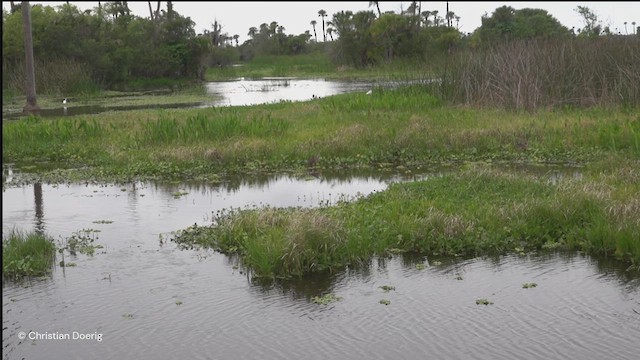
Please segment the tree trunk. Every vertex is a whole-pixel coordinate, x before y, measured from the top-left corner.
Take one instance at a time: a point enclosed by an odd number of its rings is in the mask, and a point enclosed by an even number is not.
[[[150,18],[153,22],[154,18],[154,15],[151,4],[151,1],[148,1],[148,5],[150,13]]]
[[[26,70],[25,74],[26,84],[26,104],[23,109],[23,112],[28,114],[39,111],[40,109],[37,104],[36,98],[35,79],[33,48],[31,18],[31,8],[28,1],[22,1],[23,28],[25,48],[25,58]]]

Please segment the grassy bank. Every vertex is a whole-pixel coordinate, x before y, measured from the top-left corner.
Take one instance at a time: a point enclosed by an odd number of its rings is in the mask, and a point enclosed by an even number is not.
[[[240,256],[244,264],[259,277],[287,277],[367,262],[372,256],[401,252],[415,252],[428,255],[475,256],[486,254],[524,253],[556,249],[579,250],[590,254],[616,258],[640,266],[640,173],[637,161],[622,166],[594,165],[586,169],[582,178],[568,178],[552,181],[549,176],[537,176],[493,170],[487,167],[469,167],[458,173],[431,178],[425,181],[392,185],[388,190],[351,202],[315,209],[262,209],[240,210],[219,214],[211,227],[191,227],[178,232],[173,240],[184,245],[201,245]]]
[[[423,60],[398,59],[391,63],[362,68],[334,64],[329,57],[321,53],[314,53],[291,56],[269,56],[265,55],[256,57],[249,62],[243,62],[235,65],[208,69],[205,76],[206,81],[222,81],[236,79],[242,77],[249,79],[257,79],[267,77],[281,77],[318,78],[348,80],[367,79],[389,80],[410,79],[422,79],[435,77],[437,67],[431,63],[427,63]]]
[[[414,86],[395,90],[377,89],[371,96],[359,93],[341,95],[303,103],[284,103],[262,106],[174,110],[147,110],[53,119],[30,118],[19,121],[3,122],[3,163],[14,163],[30,171],[54,167],[55,171],[39,171],[40,180],[55,181],[60,177],[71,180],[118,179],[123,181],[158,178],[214,180],[229,173],[317,168],[334,169],[364,167],[424,166],[432,163],[473,161],[564,162],[582,163],[609,157],[640,159],[640,125],[637,109],[601,108],[562,110],[542,110],[532,113],[444,106],[423,87]]]
[[[55,259],[55,246],[52,240],[44,235],[33,233],[22,233],[18,231],[13,231],[3,238],[2,256],[3,270],[3,276],[11,278],[16,278],[24,276],[41,276],[50,272]]]

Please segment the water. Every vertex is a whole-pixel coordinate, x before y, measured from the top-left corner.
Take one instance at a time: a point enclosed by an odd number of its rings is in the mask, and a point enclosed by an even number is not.
[[[70,105],[49,109],[42,109],[38,115],[45,117],[71,116],[89,114],[96,114],[109,111],[126,111],[144,109],[193,108],[200,108],[226,106],[241,106],[274,103],[282,101],[305,101],[328,96],[359,91],[366,92],[374,86],[394,86],[394,84],[385,84],[369,82],[347,81],[337,81],[320,79],[304,80],[292,78],[266,78],[259,80],[248,80],[241,78],[234,81],[216,82],[209,82],[204,85],[211,100],[202,102],[170,104],[155,104],[128,106],[104,106],[100,105],[80,106]],[[3,110],[3,119],[15,119],[25,116],[20,112],[8,112]],[[159,96],[172,96],[164,94]]]
[[[254,283],[235,259],[207,250],[179,250],[165,235],[196,223],[207,225],[215,211],[232,207],[289,206],[313,207],[384,190],[391,182],[415,180],[415,176],[384,175],[296,178],[285,175],[225,183],[221,185],[140,183],[124,185],[34,185],[8,188],[3,191],[3,235],[13,228],[44,231],[59,242],[84,229],[95,229],[95,243],[104,246],[92,256],[64,257],[78,265],[74,267],[56,267],[51,277],[22,284],[3,281],[3,359],[101,359],[108,358],[149,359],[183,358],[206,359],[546,359],[636,359],[640,349],[640,275],[628,272],[618,263],[576,254],[538,255],[467,259],[437,259],[418,257],[375,258],[368,266],[281,283],[263,284]],[[326,305],[314,304],[312,297],[331,293],[343,299]],[[18,333],[50,334],[50,339],[19,340]],[[74,333],[101,337],[101,341],[73,339]],[[492,305],[475,305],[480,297],[493,301]],[[536,282],[536,288],[522,289],[522,283]],[[382,285],[394,286],[396,290],[384,293]],[[68,334],[70,339],[53,339]],[[416,264],[426,264],[421,271]]]

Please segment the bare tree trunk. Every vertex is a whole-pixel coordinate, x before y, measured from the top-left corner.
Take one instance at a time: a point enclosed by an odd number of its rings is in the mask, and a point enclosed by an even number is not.
[[[34,64],[32,35],[31,16],[31,8],[28,1],[22,1],[23,28],[25,48],[25,58],[26,70],[25,74],[26,82],[26,100],[27,102],[23,109],[23,112],[28,113],[36,112],[40,110],[37,104],[36,97]]]
[[[150,18],[153,22],[154,19],[154,16],[151,4],[151,1],[148,1],[148,3],[150,14]]]

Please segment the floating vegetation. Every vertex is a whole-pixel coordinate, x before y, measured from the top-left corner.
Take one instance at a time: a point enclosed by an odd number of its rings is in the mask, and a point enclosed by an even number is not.
[[[482,298],[481,299],[477,299],[476,302],[477,305],[491,305],[494,303],[486,299]]]
[[[389,292],[393,290],[395,291],[395,287],[393,286],[385,285],[378,287],[380,288],[385,292]]]
[[[177,305],[181,305],[184,303],[182,301],[178,300],[176,300],[175,303]]]
[[[95,250],[104,247],[101,245],[94,245],[95,240],[99,237],[94,233],[100,232],[100,230],[92,229],[84,229],[74,233],[68,238],[64,241],[64,245],[59,249],[60,254],[66,249],[70,254],[75,256],[78,252],[82,254],[92,256],[95,254]]]
[[[462,276],[458,276],[454,279],[459,280],[463,280],[463,277]]]
[[[173,197],[177,199],[188,194],[188,192],[178,191],[174,193],[173,192]]]
[[[326,294],[322,296],[316,296],[311,299],[313,303],[324,305],[328,304],[335,301],[339,301],[342,300],[342,297],[335,296],[334,294]]]
[[[442,262],[440,261],[436,261],[438,260],[434,261],[431,263],[433,266],[438,266],[442,265]]]
[[[426,267],[427,266],[423,263],[418,263],[420,264],[416,264],[415,268],[418,270],[424,270]]]
[[[124,318],[129,319],[133,319],[134,317],[134,315],[129,313],[126,313],[122,315]]]
[[[389,305],[391,303],[390,300],[386,299],[382,299],[378,302],[381,304],[385,305]]]
[[[533,288],[537,287],[537,284],[535,283],[524,283],[522,286],[522,288],[526,288],[525,289],[529,288]]]
[[[59,265],[62,267],[74,267],[78,265],[74,262],[66,262],[63,260],[59,262]]]

